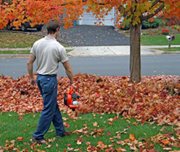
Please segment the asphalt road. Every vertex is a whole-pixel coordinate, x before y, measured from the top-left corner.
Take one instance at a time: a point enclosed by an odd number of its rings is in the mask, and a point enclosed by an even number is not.
[[[106,56],[102,57],[70,57],[70,62],[73,68],[73,70],[75,74],[80,73],[86,73],[99,75],[124,76],[129,75],[129,56]],[[142,70],[142,75],[179,75],[180,77],[180,54],[164,54],[162,55],[156,55],[143,56],[141,57],[142,65],[141,64]],[[17,78],[27,74],[26,67],[27,58],[0,58],[0,73],[1,75],[12,76],[13,78]],[[60,63],[59,75],[64,76],[65,74],[61,64]]]

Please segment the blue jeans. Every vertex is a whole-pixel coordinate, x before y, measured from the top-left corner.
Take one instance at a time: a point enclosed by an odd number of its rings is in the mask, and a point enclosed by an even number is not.
[[[41,114],[36,132],[33,135],[34,138],[38,140],[44,139],[44,135],[48,130],[50,127],[52,121],[56,131],[56,135],[59,136],[63,135],[63,134],[65,131],[64,127],[61,113],[59,110],[57,100],[57,79],[56,75],[38,75],[37,78],[37,84],[43,98],[43,106],[44,106],[42,111]]]

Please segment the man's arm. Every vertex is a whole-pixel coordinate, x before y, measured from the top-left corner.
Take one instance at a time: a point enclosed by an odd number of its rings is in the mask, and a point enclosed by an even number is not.
[[[27,69],[29,76],[31,84],[34,84],[33,69],[33,64],[36,58],[33,54],[30,54],[29,59],[27,63]]]
[[[70,81],[70,84],[73,84],[73,74],[71,66],[67,60],[66,62],[62,63],[65,69],[65,71]]]

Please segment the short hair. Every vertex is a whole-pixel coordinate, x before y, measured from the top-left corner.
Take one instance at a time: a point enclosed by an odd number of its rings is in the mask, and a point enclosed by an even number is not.
[[[47,30],[48,34],[54,34],[57,30],[57,28],[60,28],[60,25],[58,21],[56,20],[50,20],[47,25]]]

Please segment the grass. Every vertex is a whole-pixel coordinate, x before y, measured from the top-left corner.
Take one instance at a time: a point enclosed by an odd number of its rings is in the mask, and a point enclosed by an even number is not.
[[[0,54],[29,54],[30,52],[30,50],[0,50]],[[74,49],[68,48],[66,50],[67,53],[73,50]]]
[[[144,45],[167,45],[168,47],[168,42],[165,35],[142,35],[141,38],[141,44]],[[180,45],[180,34],[176,34],[175,36],[175,40],[173,42],[172,40],[172,45]]]
[[[43,36],[40,35],[42,34],[38,34],[35,32],[27,32],[11,31],[0,31],[0,48],[28,48],[32,46],[35,41],[43,37]],[[68,47],[70,47],[67,44],[61,43],[63,46]]]
[[[30,52],[30,50],[2,50],[1,49],[0,54],[29,54]]]
[[[158,49],[166,52],[180,52],[180,47],[172,47],[170,48],[160,48]]]
[[[69,149],[74,149],[71,151],[86,151],[88,141],[92,145],[97,146],[98,141],[102,141],[106,145],[112,146],[114,148],[120,147],[124,148],[128,151],[131,151],[129,145],[127,144],[124,145],[118,144],[118,141],[125,141],[129,139],[130,134],[133,134],[138,141],[138,142],[142,142],[146,141],[150,146],[152,143],[150,140],[151,137],[156,135],[160,133],[163,134],[170,134],[175,136],[174,126],[161,126],[154,124],[146,123],[144,124],[140,123],[133,119],[127,119],[120,117],[114,121],[110,121],[117,115],[113,114],[91,114],[93,113],[88,114],[80,115],[77,120],[70,119],[66,114],[63,114],[64,122],[68,123],[71,126],[65,130],[69,131],[78,130],[82,130],[78,133],[74,133],[70,136],[60,139],[55,137],[55,131],[52,125],[45,137],[46,139],[50,139],[48,145],[39,145],[33,146],[30,141],[33,131],[35,131],[36,127],[39,117],[39,113],[31,114],[33,113],[24,115],[23,119],[19,120],[18,114],[9,112],[7,113],[0,113],[0,125],[1,123],[0,132],[0,152],[2,147],[6,147],[8,150],[13,147],[21,151],[26,150],[30,151],[35,150],[42,150],[51,152],[58,151],[60,152]],[[163,146],[155,142],[154,146],[157,151],[163,151]],[[17,140],[18,137],[23,137],[23,140]],[[176,146],[171,149],[178,149]]]
[[[28,33],[17,32],[7,31],[9,32],[5,31],[0,31],[0,48],[22,48],[31,47],[33,43],[37,40],[43,36],[41,36],[37,35]]]

